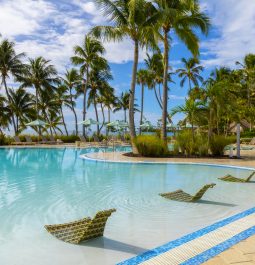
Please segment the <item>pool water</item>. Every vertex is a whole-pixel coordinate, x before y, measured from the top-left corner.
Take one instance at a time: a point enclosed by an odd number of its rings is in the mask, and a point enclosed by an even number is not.
[[[79,156],[90,151],[99,151],[95,149],[91,150],[68,148],[49,149],[45,148],[8,148],[0,150],[0,265],[81,265],[114,264],[203,227],[255,205],[255,183],[243,184],[222,182],[216,178],[229,173],[239,177],[247,177],[252,171],[241,169],[213,166],[169,164],[135,164],[95,162],[83,159]],[[93,216],[98,210],[116,208],[117,212],[112,215],[107,224],[104,237],[77,245],[68,244],[53,237],[43,228],[45,224],[63,223],[87,216]],[[208,183],[217,183],[216,187],[208,191],[200,203],[183,203],[170,201],[159,196],[158,193],[172,191],[180,188],[193,194],[202,186]]]

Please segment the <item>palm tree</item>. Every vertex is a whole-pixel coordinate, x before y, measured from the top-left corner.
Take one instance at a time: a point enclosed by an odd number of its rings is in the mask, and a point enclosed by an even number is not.
[[[47,60],[42,57],[38,57],[34,59],[29,58],[29,64],[26,65],[25,71],[23,75],[18,78],[21,82],[21,88],[33,87],[35,90],[36,107],[37,117],[39,114],[38,109],[38,105],[39,97],[43,96],[42,95],[42,92],[48,92],[53,90],[54,89],[54,85],[59,83],[59,80],[57,76],[57,72],[54,66],[50,64],[50,60]]]
[[[127,111],[129,108],[130,93],[128,92],[122,92],[120,96],[117,101],[116,107],[114,108],[114,112],[116,112],[122,110],[124,111],[124,121],[127,122]]]
[[[14,42],[11,42],[6,39],[3,39],[0,43],[0,71],[1,81],[5,89],[6,95],[7,95],[7,99],[10,100],[10,97],[7,85],[7,78],[10,78],[10,76],[13,76],[15,80],[19,79],[19,76],[23,74],[24,68],[24,64],[23,66],[22,60],[25,56],[25,54],[24,53],[16,54]],[[14,118],[12,116],[12,120],[13,124],[15,126]],[[18,129],[14,127],[15,131]]]
[[[86,99],[87,91],[90,80],[90,73],[91,69],[99,63],[99,64],[106,63],[105,59],[100,56],[104,54],[105,50],[101,42],[89,36],[85,36],[84,42],[83,42],[82,46],[75,46],[74,49],[75,56],[71,57],[71,60],[74,65],[80,65],[80,71],[82,75],[83,75],[85,80],[85,84],[83,86],[83,120],[87,119],[86,118],[86,103],[87,105]],[[85,126],[83,126],[83,134],[85,137]]]
[[[205,108],[202,101],[196,101],[192,99],[186,99],[185,102],[185,104],[181,106],[178,106],[172,109],[172,113],[171,111],[172,116],[178,113],[182,113],[186,115],[186,121],[187,121],[191,124],[192,130],[192,134],[193,140],[194,142],[194,126],[195,122],[199,119],[199,115],[203,115],[206,109]]]
[[[141,85],[141,104],[140,121],[140,126],[143,122],[143,116],[144,100],[144,88],[148,81],[148,77],[149,73],[148,70],[142,69],[140,69],[137,73],[137,84]],[[141,127],[140,129],[140,135],[141,133]]]
[[[89,88],[90,88],[88,99],[88,108],[93,103],[97,122],[99,123],[99,118],[98,114],[97,105],[99,97],[103,94],[105,89],[109,89],[110,87],[108,83],[108,81],[112,79],[112,76],[110,72],[110,68],[108,64],[96,64],[98,65],[91,69],[90,76]],[[98,136],[100,132],[99,125],[99,124],[97,124],[97,132]]]
[[[158,14],[158,22],[160,26],[163,37],[164,51],[164,69],[163,84],[162,125],[162,139],[166,141],[167,132],[166,127],[167,112],[168,98],[168,85],[169,57],[169,49],[170,45],[169,40],[172,39],[170,33],[173,34],[175,33],[179,38],[187,47],[192,53],[196,58],[199,53],[199,41],[197,35],[195,34],[195,30],[200,29],[205,35],[208,31],[209,25],[209,18],[202,12],[200,10],[199,2],[196,0],[154,0],[154,4],[156,7]]]
[[[48,122],[46,126],[45,127],[50,129],[51,132],[53,130],[55,135],[57,135],[57,131],[61,133],[62,135],[63,133],[60,127],[58,126],[63,124],[62,119],[62,117],[58,115],[57,114],[55,111],[50,111],[48,117]]]
[[[62,82],[61,86],[65,88],[65,92],[70,94],[69,95],[70,105],[72,111],[74,115],[75,121],[75,132],[77,136],[78,134],[78,122],[77,115],[75,109],[76,104],[75,99],[79,96],[81,88],[82,81],[82,77],[81,76],[76,69],[72,68],[72,69],[66,71],[66,72],[63,79],[62,77]]]
[[[127,112],[129,109],[130,105],[129,100],[130,102],[130,93],[128,92],[122,92],[120,96],[120,98],[119,96],[116,103],[116,107],[115,107],[113,112],[116,112],[122,110],[124,111],[124,121],[127,122]],[[140,111],[137,108],[137,104],[134,104],[134,112],[136,111]]]
[[[136,80],[139,52],[139,46],[142,47],[148,44],[154,45],[153,33],[154,27],[152,27],[154,22],[151,18],[153,7],[154,6],[144,0],[129,1],[121,0],[97,0],[97,3],[111,23],[111,26],[97,26],[92,29],[92,34],[97,37],[107,40],[120,41],[127,37],[133,41],[134,47],[134,54],[131,85],[130,89],[129,112],[129,119],[130,133],[133,150],[134,153],[137,153],[137,150],[133,143],[133,141],[136,135],[135,131],[134,114],[134,106],[135,94]]]
[[[68,132],[64,116],[63,110],[63,106],[65,106],[70,109],[72,110],[72,104],[73,104],[69,96],[70,95],[66,95],[66,88],[62,86],[59,86],[54,94],[54,100],[57,106],[59,106],[59,110],[61,115],[63,125],[67,136],[69,135]]]
[[[160,87],[163,81],[163,69],[164,71],[163,64],[163,57],[161,52],[159,50],[151,55],[147,54],[147,58],[145,59],[145,63],[147,67],[149,72],[147,82],[148,88],[151,89],[151,87],[154,91],[155,96],[160,107],[162,110],[162,99]],[[158,91],[157,93],[156,86],[158,83]]]
[[[189,88],[189,92],[190,92],[192,88],[192,84],[197,87],[199,86],[199,82],[203,82],[203,78],[200,74],[201,71],[203,71],[203,66],[199,65],[199,60],[196,58],[191,58],[187,60],[184,58],[182,58],[181,61],[183,62],[184,66],[184,68],[177,69],[176,73],[178,73],[178,75],[181,79],[181,80],[180,84],[182,88],[188,79]]]
[[[16,90],[12,89],[9,89],[9,95],[10,99],[8,103],[8,107],[15,118],[14,120],[15,124],[12,125],[14,125],[15,135],[19,133],[21,128],[19,126],[23,127],[24,123],[28,121],[28,119],[34,116],[33,103],[33,96],[25,91],[23,88],[20,88]]]
[[[0,133],[3,134],[3,129],[7,129],[10,123],[11,123],[10,114],[11,114],[10,110],[7,105],[7,101],[6,97],[0,95],[0,111],[1,115],[0,116]]]

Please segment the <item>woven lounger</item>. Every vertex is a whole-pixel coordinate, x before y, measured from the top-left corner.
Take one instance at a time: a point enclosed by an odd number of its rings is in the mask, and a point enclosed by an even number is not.
[[[249,182],[254,175],[255,175],[255,171],[251,174],[250,175],[250,176],[245,179],[235,177],[231,175],[227,175],[223,177],[219,178],[220,180],[230,182],[234,182],[245,183]]]
[[[117,210],[115,209],[109,209],[111,210],[99,211],[92,220],[91,218],[85,218],[80,220],[68,223],[52,225],[45,225],[46,230],[54,236],[61,240],[69,243],[78,244],[83,241],[98,237],[103,236],[104,231],[106,223],[111,214]]]
[[[168,199],[177,201],[190,202],[194,202],[202,198],[202,197],[209,188],[213,188],[216,184],[212,183],[213,184],[208,184],[206,185],[202,188],[193,196],[187,193],[182,190],[181,189],[173,192],[158,194],[161,196]]]

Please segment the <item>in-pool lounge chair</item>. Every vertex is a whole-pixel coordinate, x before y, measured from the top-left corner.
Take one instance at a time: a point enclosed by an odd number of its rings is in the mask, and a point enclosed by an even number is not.
[[[235,177],[229,174],[223,177],[219,178],[220,180],[230,182],[234,182],[245,183],[250,182],[251,178],[255,175],[255,171],[252,173],[245,179]]]
[[[100,211],[96,214],[94,218],[92,219],[88,217],[80,220],[68,223],[52,225],[45,225],[46,230],[50,233],[57,238],[61,240],[69,243],[78,244],[83,241],[103,236],[104,231],[106,223],[111,214],[117,210],[115,209],[110,209],[108,210]]]
[[[11,143],[11,145],[24,145],[25,143],[21,141],[19,137],[18,136],[14,136],[14,138],[13,136],[14,142]]]
[[[203,187],[193,196],[187,193],[186,193],[182,190],[181,189],[176,191],[167,193],[163,193],[159,194],[161,196],[168,199],[176,201],[189,202],[194,202],[200,200],[208,189],[211,188],[212,188],[217,184],[211,183],[213,184],[208,184]]]
[[[255,137],[253,137],[250,142],[249,145],[255,145]]]
[[[33,145],[37,143],[33,142],[30,136],[25,136],[26,142],[25,144],[29,145]]]

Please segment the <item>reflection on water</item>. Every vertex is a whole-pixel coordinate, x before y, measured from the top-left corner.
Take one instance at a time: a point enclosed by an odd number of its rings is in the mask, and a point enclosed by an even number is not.
[[[98,264],[111,264],[158,245],[211,223],[219,219],[254,205],[255,201],[254,191],[255,183],[246,184],[222,182],[216,178],[229,173],[241,178],[249,175],[249,171],[230,168],[188,165],[106,163],[82,160],[79,155],[89,151],[101,151],[97,149],[85,150],[66,148],[47,149],[43,148],[33,149],[21,148],[17,149],[0,149],[0,256],[1,264],[37,265]],[[106,228],[106,238],[83,244],[82,248],[61,242],[50,236],[42,227],[46,224],[65,222],[87,216],[92,216],[99,210],[116,207],[118,211],[112,215]],[[213,182],[217,184],[215,188],[208,191],[202,201],[196,204],[173,202],[158,196],[159,193],[172,191],[180,188],[190,193],[195,193],[202,185]],[[15,256],[11,255],[14,248],[18,250]],[[59,260],[60,252],[63,259]]]

